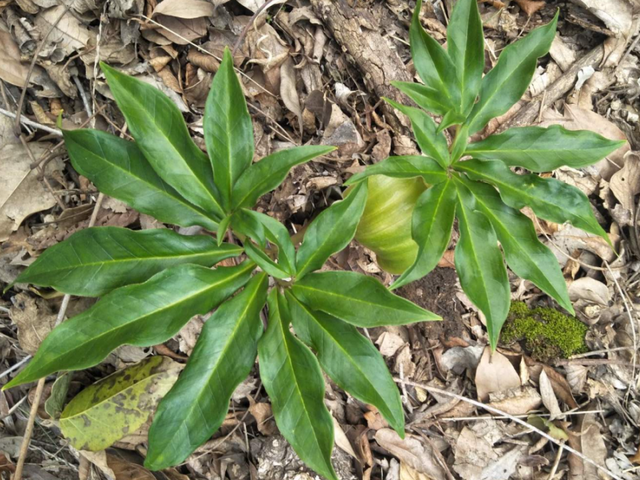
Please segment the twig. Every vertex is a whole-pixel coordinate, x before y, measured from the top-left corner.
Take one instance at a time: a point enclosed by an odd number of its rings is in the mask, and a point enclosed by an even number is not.
[[[39,43],[34,53],[25,81],[18,104],[16,111],[14,130],[17,137],[21,135],[20,127],[21,121],[21,114],[30,78],[40,53],[47,39],[54,29],[55,29],[62,18],[68,11],[68,7],[64,4],[64,9],[56,20],[51,26]],[[15,480],[20,480],[16,473]]]
[[[623,480],[623,479],[604,467],[590,459],[580,452],[557,440],[547,433],[520,419],[498,409],[458,394],[424,384],[396,378],[393,378],[395,382],[421,388],[429,392],[435,393],[451,397],[498,415],[503,416],[516,423],[540,435],[549,441],[560,447],[564,444],[564,449],[582,459],[583,461],[592,465],[597,469],[607,474],[617,480]]]
[[[1,373],[0,374],[0,379],[3,378],[12,372],[19,368],[24,364],[28,362],[32,357],[31,355],[27,355],[27,356],[18,362]]]
[[[563,451],[565,447],[565,443],[561,442],[553,465],[550,473],[547,478],[549,480],[553,480],[558,468]]]
[[[22,116],[20,118],[20,123],[45,131],[53,135],[57,136],[62,137],[62,133],[60,130],[40,124]],[[7,116],[11,118],[16,119],[17,115],[2,108],[0,108],[0,114]]]
[[[21,480],[24,466],[30,443],[36,416],[41,399],[45,384],[46,378],[45,376],[38,381],[27,425],[21,446],[17,464],[13,480]],[[71,295],[65,294],[62,301],[55,324],[54,328],[58,326],[63,321],[70,301]],[[100,193],[96,202],[92,216],[90,220],[88,228],[90,228],[94,225],[104,196]]]

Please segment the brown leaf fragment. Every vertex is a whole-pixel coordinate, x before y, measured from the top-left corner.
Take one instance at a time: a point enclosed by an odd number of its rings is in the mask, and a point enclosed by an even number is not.
[[[418,437],[408,434],[403,441],[396,432],[390,429],[381,429],[376,433],[374,438],[378,444],[392,455],[399,459],[401,463],[405,463],[410,467],[416,471],[427,475],[434,479],[442,479],[447,478],[445,470],[441,467],[431,446],[423,441]]]
[[[517,372],[509,360],[503,355],[497,351],[492,353],[490,347],[486,346],[481,359],[476,371],[475,380],[478,398],[484,402],[488,401],[490,393],[504,392],[511,389],[520,387],[520,378]]]
[[[545,6],[545,1],[539,0],[538,1],[534,0],[515,0],[515,3],[528,15],[526,16],[531,16]]]
[[[562,414],[558,401],[555,394],[550,380],[544,369],[541,371],[539,379],[539,385],[542,401],[544,405],[550,413],[550,420],[560,417]]]
[[[161,14],[173,17],[185,19],[192,19],[202,17],[211,17],[215,12],[215,7],[212,3],[200,0],[164,0],[156,6],[153,12],[153,15]]]

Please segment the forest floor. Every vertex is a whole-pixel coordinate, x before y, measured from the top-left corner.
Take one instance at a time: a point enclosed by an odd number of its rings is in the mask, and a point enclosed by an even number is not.
[[[439,267],[427,277],[400,290],[400,294],[443,316],[444,322],[368,330],[401,388],[407,423],[405,440],[398,438],[376,411],[347,395],[327,379],[326,403],[336,421],[335,465],[342,480],[553,479],[640,478],[640,364],[638,195],[640,191],[640,61],[639,0],[486,0],[480,4],[485,33],[487,66],[492,66],[504,47],[547,21],[560,9],[559,31],[548,56],[542,58],[526,96],[504,116],[489,124],[479,138],[515,125],[562,125],[570,129],[592,129],[612,139],[626,139],[628,144],[591,168],[556,170],[553,175],[587,193],[615,248],[571,226],[536,222],[539,238],[557,253],[580,324],[587,327],[582,351],[567,357],[558,349],[540,347],[567,340],[563,337],[527,342],[515,335],[490,360],[483,318],[462,292],[448,251]],[[242,77],[254,125],[257,159],[281,148],[304,144],[338,145],[336,153],[294,169],[279,189],[260,200],[259,209],[281,220],[295,233],[341,194],[341,186],[350,175],[393,154],[418,154],[407,120],[381,101],[382,95],[407,102],[389,83],[394,80],[410,81],[415,75],[408,46],[408,27],[415,2],[404,0],[273,0],[263,14],[254,16],[263,0],[73,0],[0,0],[0,289],[13,281],[43,250],[87,226],[93,213],[96,224],[142,229],[167,227],[108,196],[98,206],[95,186],[72,169],[55,123],[61,111],[63,128],[89,126],[118,133],[125,125],[98,66],[98,59],[159,87],[179,105],[197,142],[202,143],[203,106],[224,47],[242,41],[233,57]],[[72,478],[252,480],[315,479],[279,434],[256,369],[236,392],[222,429],[181,466],[153,474],[143,468],[148,425],[118,441],[110,450],[94,453],[74,450],[62,436],[53,412],[45,406],[54,379],[47,383],[29,446],[25,476],[38,479]],[[32,355],[55,321],[63,296],[21,285],[11,288],[0,297],[0,384],[15,375],[1,373]],[[116,370],[158,353],[185,363],[203,324],[201,317],[192,319],[173,340],[152,348],[121,347],[98,367],[73,375],[68,397]],[[7,479],[15,467],[30,411],[33,385],[0,392],[0,475]],[[355,242],[330,260],[337,268],[365,272],[390,285],[392,276],[381,271],[373,253]],[[422,7],[423,26],[442,43],[453,0],[435,0]],[[512,299],[532,308],[558,306],[528,282],[511,275]],[[92,300],[71,297],[67,318],[87,308]],[[21,137],[15,136],[15,111],[21,111]],[[518,422],[528,422],[547,433],[547,438]],[[457,397],[434,392],[431,388],[446,390]]]

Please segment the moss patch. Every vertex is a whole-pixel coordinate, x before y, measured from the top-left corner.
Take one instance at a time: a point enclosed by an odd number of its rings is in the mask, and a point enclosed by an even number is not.
[[[584,341],[588,327],[577,319],[563,314],[555,309],[542,307],[530,309],[522,302],[513,302],[510,309],[509,315],[501,334],[501,341],[506,344],[516,341],[523,341],[525,350],[529,352],[535,360],[546,362],[558,358],[566,358],[572,355],[588,351]]]

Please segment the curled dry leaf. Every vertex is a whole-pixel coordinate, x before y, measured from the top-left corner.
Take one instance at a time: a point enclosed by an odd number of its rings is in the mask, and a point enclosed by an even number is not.
[[[550,380],[545,371],[546,370],[542,370],[539,377],[539,386],[542,402],[549,412],[551,421],[563,415],[556,397]]]
[[[497,351],[492,354],[490,347],[486,346],[476,372],[475,380],[478,398],[484,402],[489,401],[489,394],[493,393],[504,392],[521,386],[520,379],[517,371],[506,357]]]
[[[432,447],[413,435],[407,435],[405,439],[401,439],[395,431],[387,428],[377,431],[374,438],[379,445],[400,460],[401,464],[404,463],[416,471],[428,475],[432,478],[437,479],[446,478],[446,473],[439,463]]]

